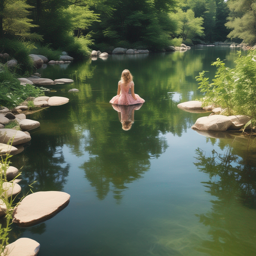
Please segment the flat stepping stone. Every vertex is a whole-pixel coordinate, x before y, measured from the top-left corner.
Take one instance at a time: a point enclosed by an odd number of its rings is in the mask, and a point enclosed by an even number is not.
[[[36,85],[43,85],[45,86],[50,85],[54,85],[54,81],[52,79],[44,78],[34,77],[30,77],[27,79],[31,81]]]
[[[28,110],[28,106],[18,106],[14,108],[17,110],[19,109],[24,110]]]
[[[5,170],[7,171],[3,170],[5,166],[2,164],[0,164],[0,168],[2,169],[2,175],[4,175],[5,173],[7,180],[11,180],[18,176],[19,171],[16,167],[12,166],[7,166],[9,167]]]
[[[35,129],[39,127],[40,125],[41,124],[37,121],[28,119],[24,119],[19,122],[20,127],[23,131],[27,131]]]
[[[20,238],[14,242],[7,245],[5,250],[4,255],[13,256],[36,256],[38,253],[40,248],[40,244],[36,241],[32,239],[28,238]]]
[[[30,226],[50,218],[67,206],[70,200],[70,195],[64,192],[54,191],[43,191],[41,192],[37,192],[29,195],[25,197],[15,209],[13,216],[13,222],[21,226]]]
[[[7,129],[1,128],[0,131],[0,143],[3,143],[8,144],[8,142],[12,142],[12,144],[13,146],[26,143],[30,141],[31,140],[31,136],[30,135],[25,133],[21,131],[19,131],[12,129]]]
[[[2,197],[6,196],[7,197],[15,196],[16,195],[20,193],[21,191],[21,187],[17,183],[7,182],[3,182],[2,187],[4,191],[2,194]]]
[[[63,84],[69,83],[73,83],[74,81],[74,80],[66,78],[63,78],[59,79],[55,79],[54,82],[55,84],[60,83],[65,83]]]
[[[4,203],[2,199],[0,199],[0,217],[4,216],[6,214],[7,208],[5,203]]]
[[[0,154],[8,154],[13,153],[18,151],[19,150],[15,147],[7,144],[1,143],[0,144]]]
[[[50,97],[48,101],[49,106],[57,106],[65,104],[69,102],[69,99],[65,97],[53,96],[54,97]]]

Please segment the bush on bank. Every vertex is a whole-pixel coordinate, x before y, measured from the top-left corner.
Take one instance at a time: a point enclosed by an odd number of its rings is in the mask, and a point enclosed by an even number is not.
[[[16,78],[14,74],[9,71],[7,67],[1,64],[0,67],[0,107],[4,106],[8,108],[12,108],[18,105],[28,98],[29,97],[37,97],[45,94],[40,89],[32,85],[27,84],[26,86],[20,85],[20,81]]]
[[[203,99],[205,105],[209,104],[213,104],[227,110],[227,115],[235,114],[239,114],[251,116],[252,120],[256,120],[256,105],[255,107],[256,99],[256,51],[249,51],[246,56],[242,56],[240,51],[238,54],[238,56],[235,62],[235,66],[233,69],[226,67],[224,62],[218,59],[212,65],[218,67],[214,78],[210,84],[209,78],[205,77],[205,71],[201,72],[196,78],[199,83],[199,89],[206,94]]]

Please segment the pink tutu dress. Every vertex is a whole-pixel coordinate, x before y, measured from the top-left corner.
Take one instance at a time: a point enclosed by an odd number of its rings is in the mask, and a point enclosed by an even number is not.
[[[122,81],[119,81],[120,87],[121,90],[119,95],[114,96],[110,101],[111,104],[124,105],[133,105],[140,104],[145,102],[145,100],[141,98],[138,94],[135,94],[137,100],[136,100],[133,98],[131,93],[129,93],[129,89],[133,86],[134,86],[134,82],[133,81],[129,82],[126,86]]]

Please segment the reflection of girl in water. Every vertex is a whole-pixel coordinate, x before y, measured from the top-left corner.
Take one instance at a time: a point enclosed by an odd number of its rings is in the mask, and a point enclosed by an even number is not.
[[[118,113],[119,121],[120,121],[122,125],[122,129],[126,131],[130,130],[134,121],[134,110],[139,110],[143,104],[140,104],[136,105],[125,106],[121,105],[112,105],[112,106]]]
[[[117,95],[113,97],[110,101],[111,104],[124,105],[131,105],[140,104],[145,102],[146,101],[139,96],[139,95],[134,93],[134,86],[133,77],[129,70],[126,69],[122,71],[121,79],[118,83],[118,86]]]

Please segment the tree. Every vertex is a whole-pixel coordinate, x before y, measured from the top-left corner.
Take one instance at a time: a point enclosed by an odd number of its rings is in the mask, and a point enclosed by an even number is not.
[[[235,38],[239,38],[243,40],[243,42],[252,45],[256,43],[256,1],[254,0],[232,0],[228,1],[228,6],[230,10],[230,15],[228,18],[229,21],[226,24],[227,28],[231,29],[232,30],[228,35],[228,37],[232,39]]]
[[[36,27],[36,25],[32,24],[32,19],[28,18],[30,11],[28,10],[32,8],[32,6],[28,5],[25,0],[2,0],[0,4],[0,34],[2,38],[7,35],[16,36],[23,38],[36,39],[41,40],[41,37],[37,34],[31,34],[30,31],[31,28]]]
[[[184,12],[180,8],[176,14],[171,14],[172,17],[178,21],[178,29],[176,33],[178,36],[182,37],[183,41],[190,39],[192,40],[196,35],[202,36],[203,34],[203,18],[195,18],[194,12],[190,9]]]

